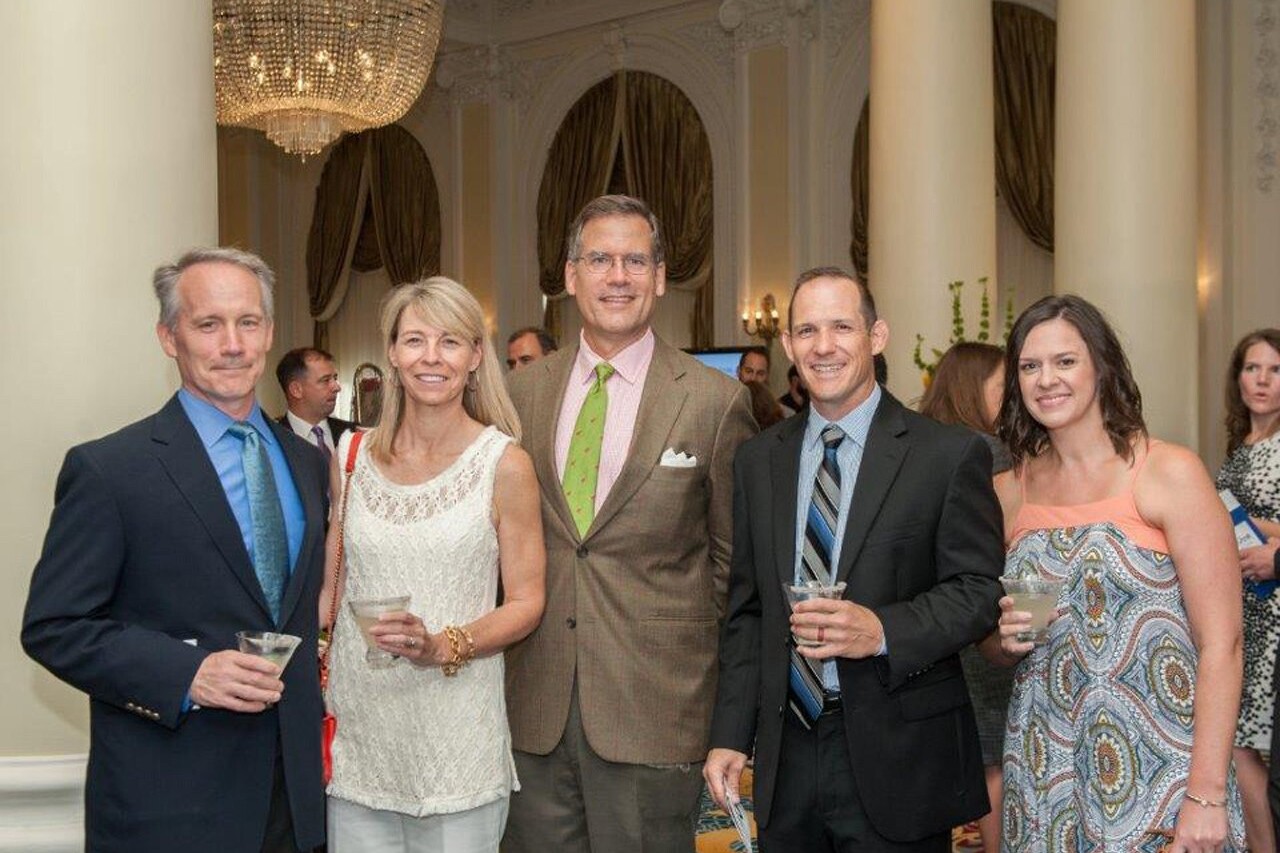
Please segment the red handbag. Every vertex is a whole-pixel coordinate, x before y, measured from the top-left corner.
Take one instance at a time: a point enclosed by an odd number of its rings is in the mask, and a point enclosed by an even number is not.
[[[346,463],[337,536],[337,545],[330,605],[326,625],[322,626],[327,637],[319,656],[319,678],[322,696],[327,694],[329,675],[329,658],[339,605],[344,555],[344,537],[346,513],[351,476],[354,469],[357,451],[363,435],[361,431],[355,431],[352,436]],[[332,745],[337,729],[337,718],[326,706],[322,721],[322,755],[324,784],[328,784],[332,777]]]

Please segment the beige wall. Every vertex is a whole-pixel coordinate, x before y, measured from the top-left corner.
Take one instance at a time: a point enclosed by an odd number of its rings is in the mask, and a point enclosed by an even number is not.
[[[210,2],[175,3],[168,0],[118,0],[109,4],[55,0],[8,0],[0,5],[0,78],[23,81],[8,92],[6,110],[11,118],[0,141],[0,249],[8,276],[0,322],[0,362],[9,378],[15,427],[0,458],[0,562],[0,681],[6,688],[0,707],[0,756],[75,753],[87,749],[87,699],[41,671],[23,655],[17,640],[21,611],[52,503],[54,479],[66,449],[155,411],[176,387],[176,377],[155,340],[156,305],[149,287],[151,269],[189,247],[217,239],[215,153]]]
[[[760,298],[770,291],[785,305],[790,284],[796,273],[793,261],[788,184],[790,166],[788,144],[788,65],[786,48],[775,46],[756,50],[747,57],[748,135],[744,142],[747,152],[748,227],[747,232],[747,283],[752,314],[758,308]]]

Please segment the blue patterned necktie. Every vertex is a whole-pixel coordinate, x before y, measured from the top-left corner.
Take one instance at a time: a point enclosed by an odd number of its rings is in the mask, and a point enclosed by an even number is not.
[[[281,601],[288,572],[288,543],[283,514],[270,461],[265,447],[256,429],[247,422],[235,422],[226,431],[242,440],[243,446],[241,457],[251,512],[254,569],[269,607],[273,623],[279,623]]]
[[[822,430],[823,460],[815,479],[805,530],[799,574],[799,580],[830,585],[834,579],[831,562],[838,522],[841,481],[837,451],[846,434],[837,425],[830,424]],[[802,657],[792,645],[789,678],[791,708],[807,727],[820,715],[824,701],[823,662]]]

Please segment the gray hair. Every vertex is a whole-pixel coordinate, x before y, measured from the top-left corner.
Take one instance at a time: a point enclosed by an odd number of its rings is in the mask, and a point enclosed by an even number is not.
[[[656,266],[664,263],[665,257],[664,247],[658,220],[646,203],[640,199],[625,195],[605,195],[596,198],[586,204],[579,213],[570,227],[567,258],[572,261],[581,257],[582,245],[582,233],[586,225],[592,220],[613,216],[639,216],[648,222],[651,232],[651,259]]]
[[[172,330],[176,329],[180,303],[176,288],[179,278],[189,267],[202,263],[228,263],[245,269],[256,277],[260,286],[263,311],[268,322],[273,320],[273,295],[275,276],[269,266],[258,256],[249,252],[229,247],[202,247],[189,250],[174,263],[158,266],[153,275],[153,288],[160,307],[159,322]]]

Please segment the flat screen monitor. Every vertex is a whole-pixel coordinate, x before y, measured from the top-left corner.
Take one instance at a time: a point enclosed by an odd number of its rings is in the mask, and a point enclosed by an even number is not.
[[[684,350],[706,365],[725,374],[731,378],[737,379],[737,368],[742,355],[749,347],[717,347],[713,348],[688,348]]]

